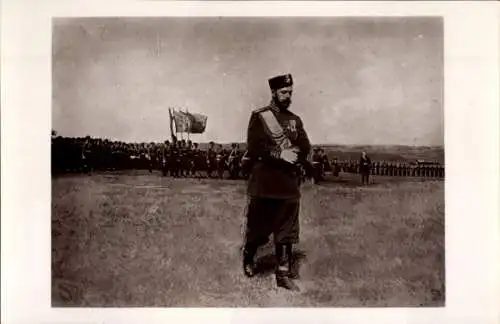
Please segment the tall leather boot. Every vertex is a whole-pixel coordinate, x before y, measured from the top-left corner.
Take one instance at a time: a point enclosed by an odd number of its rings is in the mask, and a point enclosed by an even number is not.
[[[291,244],[287,244],[286,247],[287,258],[288,264],[288,269],[289,269],[288,273],[288,277],[292,279],[298,279],[300,278],[297,267],[294,266],[293,251],[292,246]]]
[[[243,254],[243,269],[245,276],[250,277],[256,276],[255,275],[255,262],[254,258],[257,251],[257,247],[249,244],[244,247]]]
[[[276,252],[276,271],[275,273],[277,286],[285,289],[295,291],[299,291],[299,288],[293,281],[289,276],[290,272],[289,261],[291,258],[291,253],[289,256],[288,250],[285,245],[279,245],[275,246]]]

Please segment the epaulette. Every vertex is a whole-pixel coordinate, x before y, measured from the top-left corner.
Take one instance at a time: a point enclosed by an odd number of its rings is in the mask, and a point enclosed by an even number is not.
[[[253,110],[252,113],[260,113],[270,109],[270,106],[266,106],[264,107],[263,107]]]

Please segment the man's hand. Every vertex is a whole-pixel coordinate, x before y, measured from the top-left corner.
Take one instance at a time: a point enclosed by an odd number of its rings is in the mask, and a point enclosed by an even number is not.
[[[280,158],[292,164],[296,162],[298,158],[298,155],[299,149],[295,147],[293,148],[281,150]]]

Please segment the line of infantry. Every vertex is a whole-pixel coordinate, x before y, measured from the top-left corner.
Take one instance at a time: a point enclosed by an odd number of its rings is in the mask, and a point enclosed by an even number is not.
[[[228,149],[211,141],[207,150],[200,149],[197,143],[184,140],[180,140],[175,143],[168,141],[161,143],[134,143],[114,142],[92,138],[72,138],[54,137],[52,144],[52,165],[54,174],[69,172],[86,172],[104,170],[124,170],[128,169],[161,170],[163,174],[175,177],[209,177],[222,178],[228,176],[232,179],[247,179],[249,175],[248,168],[245,168],[245,151],[240,149],[239,145],[235,143]],[[421,177],[444,178],[444,167],[436,162],[428,162],[418,161],[411,163],[404,161],[370,161],[368,168],[362,168],[362,160],[339,160],[335,157],[330,161],[324,149],[316,146],[311,157],[316,182],[322,181],[327,171],[337,178],[341,172],[362,174],[368,170],[370,175],[385,176]]]
[[[366,152],[363,152],[360,160],[339,160],[335,158],[330,161],[323,148],[315,148],[312,156],[312,160],[315,171],[315,177],[317,181],[323,180],[326,172],[330,172],[334,176],[338,177],[340,172],[349,173],[354,173],[364,175],[390,176],[411,177],[421,177],[444,178],[445,174],[444,166],[436,162],[430,162],[416,161],[412,163],[405,161],[371,161]]]
[[[238,144],[232,144],[231,149],[226,149],[221,145],[210,142],[207,150],[200,149],[197,143],[193,143],[189,140],[169,141],[159,144],[154,143],[146,144],[130,144],[119,142],[112,142],[89,138],[75,139],[58,137],[52,140],[52,159],[53,173],[61,173],[70,171],[77,172],[89,172],[97,170],[117,170],[134,169],[161,170],[164,176],[169,175],[175,177],[217,177],[222,178],[227,170],[230,178],[248,177],[244,167],[244,152],[238,148]]]
[[[238,144],[232,144],[230,150],[224,149],[222,145],[216,146],[214,142],[210,142],[207,151],[200,150],[197,143],[191,143],[191,141],[179,141],[171,143],[166,141],[162,154],[161,168],[164,176],[168,174],[174,177],[185,177],[189,176],[194,177],[214,177],[223,178],[226,171],[229,173],[229,177],[233,179],[242,177],[247,179],[248,173],[244,167],[244,152],[239,149]]]

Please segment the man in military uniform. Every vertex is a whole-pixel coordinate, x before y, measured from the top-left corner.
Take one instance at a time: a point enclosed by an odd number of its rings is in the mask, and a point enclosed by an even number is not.
[[[250,159],[252,164],[250,177],[248,181],[247,193],[250,198],[247,213],[246,232],[243,261],[243,268],[246,276],[251,277],[255,275],[254,257],[259,246],[267,243],[271,234],[273,234],[276,258],[276,267],[275,274],[278,287],[293,290],[298,290],[297,285],[291,280],[299,277],[292,265],[292,245],[298,243],[299,239],[300,163],[306,160],[311,148],[309,140],[300,118],[287,109],[290,105],[293,88],[292,76],[288,74],[269,79],[269,83],[272,93],[272,100],[268,106],[253,111],[250,118],[247,134],[247,155]]]
[[[323,180],[324,171],[323,168],[323,163],[320,148],[314,148],[312,158],[312,162],[314,169],[314,179],[315,183],[318,183]]]
[[[193,143],[193,147],[191,151],[191,156],[192,162],[191,160],[192,166],[192,171],[191,169],[192,176],[196,177],[197,178],[199,177],[200,165],[200,151],[198,145],[198,143]]]
[[[250,159],[247,155],[248,153],[249,152],[245,151],[241,158],[240,165],[241,173],[244,180],[248,180],[250,175],[251,169],[250,171],[251,166]]]
[[[359,171],[361,174],[361,178],[362,184],[369,184],[369,177],[371,169],[372,162],[365,151],[363,151],[359,163]]]
[[[178,168],[178,176],[180,177],[184,177],[185,166],[184,162],[185,158],[185,140],[183,139],[179,141],[178,141],[176,161]]]
[[[234,143],[231,146],[231,151],[227,159],[227,163],[231,179],[237,179],[240,171],[239,167],[240,165],[240,160],[239,162],[240,156],[239,150],[238,148],[238,144]]]
[[[217,160],[216,159],[217,153],[215,149],[215,143],[212,141],[209,142],[209,147],[207,151],[207,157],[206,161],[207,165],[207,176],[211,178],[214,171],[216,171],[217,164]]]
[[[173,140],[172,145],[171,144],[168,154],[169,152],[169,157],[168,159],[170,175],[173,177],[178,177],[179,175],[179,167],[180,169],[179,162],[179,142],[175,140]]]
[[[226,160],[227,156],[225,150],[221,144],[219,144],[218,147],[216,155],[216,169],[218,178],[222,179],[226,168]]]
[[[186,177],[190,177],[194,174],[192,174],[193,169],[192,158],[192,141],[188,140],[184,148],[183,160],[183,164],[185,167],[185,171]]]
[[[169,155],[170,147],[170,143],[167,139],[163,144],[162,149],[162,162],[161,166],[162,170],[162,174],[163,176],[167,176],[170,166]]]
[[[332,172],[334,177],[339,177],[340,169],[339,161],[338,161],[337,157],[334,157],[332,164]]]

